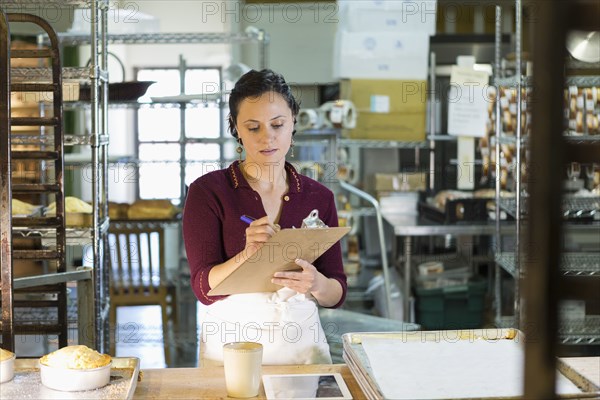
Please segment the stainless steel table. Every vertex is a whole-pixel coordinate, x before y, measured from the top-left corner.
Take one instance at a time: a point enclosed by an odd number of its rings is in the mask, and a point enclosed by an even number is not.
[[[411,274],[412,240],[413,236],[437,236],[452,235],[460,237],[465,237],[483,235],[494,235],[496,232],[496,223],[493,221],[481,223],[471,223],[448,225],[437,224],[415,216],[406,216],[408,215],[382,209],[382,216],[386,220],[393,226],[396,237],[402,237],[404,241],[404,260],[405,264],[404,273],[404,293],[403,298],[404,314],[410,322],[414,322],[410,312],[410,306],[413,299],[410,295],[411,290]],[[509,233],[514,232],[514,223],[502,223],[500,229],[501,233]]]

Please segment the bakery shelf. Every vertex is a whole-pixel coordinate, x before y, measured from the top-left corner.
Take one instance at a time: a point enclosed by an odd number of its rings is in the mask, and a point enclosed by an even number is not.
[[[513,135],[508,135],[503,133],[502,135],[498,136],[493,136],[491,139],[492,145],[494,145],[497,143],[509,145],[516,145],[517,143],[517,138]],[[527,140],[527,136],[523,136],[521,139],[522,144],[526,142]]]
[[[180,218],[173,218],[175,219],[161,220],[111,220],[111,227],[118,229],[126,228],[141,229],[155,229],[164,227],[169,226],[177,226],[180,222]]]
[[[566,63],[566,65],[567,69],[576,70],[596,70],[600,69],[600,62],[595,62],[589,63],[591,62],[586,62],[574,59],[568,59]]]
[[[600,215],[600,197],[563,197],[563,217],[568,220],[574,221],[579,220],[584,220],[596,218]],[[516,198],[502,198],[499,203],[502,210],[506,211],[512,218],[516,217]],[[527,213],[527,205],[528,201],[527,197],[522,197],[521,212],[521,216],[525,216]]]
[[[594,73],[600,70],[600,62],[586,62],[574,59],[569,59],[566,63],[566,68],[569,70],[581,70],[594,71]]]
[[[269,40],[267,35],[261,31],[245,33],[223,33],[219,32],[203,33],[151,33],[129,34],[107,34],[107,44],[210,44],[220,44],[239,43],[260,42]],[[64,33],[59,35],[60,42],[65,45],[82,45],[90,43],[90,36]]]
[[[567,76],[564,83],[568,86],[576,86],[581,87],[600,86],[600,76],[596,75],[574,75],[572,76]],[[494,81],[495,86],[500,87],[517,87],[517,79],[514,75],[510,77],[500,78],[496,78]],[[531,87],[533,84],[533,79],[527,76],[522,78],[521,87]]]
[[[19,82],[35,80],[36,81],[51,81],[52,77],[52,72],[50,68],[11,68],[11,78],[13,82]],[[91,72],[89,67],[62,67],[62,80],[89,80],[90,78]]]
[[[558,334],[560,343],[567,345],[579,345],[586,344],[593,345],[600,344],[600,316],[596,315],[587,315],[582,319],[564,320],[564,319],[559,322]],[[515,326],[514,316],[503,316],[495,321],[496,328],[509,328]]]
[[[342,138],[338,140],[338,147],[376,148],[385,148],[410,149],[421,148],[425,149],[429,147],[428,142],[424,141],[400,141],[378,140],[350,139],[346,139]]]
[[[463,165],[459,160],[455,158],[451,158],[450,160],[449,158],[449,165],[455,165],[453,166]],[[484,165],[484,163],[482,159],[474,159],[471,163],[470,161],[470,165],[476,165],[481,166],[479,165]]]
[[[512,276],[516,277],[515,254],[511,253],[502,252],[495,255],[495,260],[497,264]]]
[[[452,135],[447,134],[443,135],[429,135],[427,136],[427,140],[434,141],[453,141],[453,142],[457,141],[458,137]]]
[[[232,142],[230,143],[235,143],[235,139],[232,137],[222,137],[218,138],[187,138],[185,143],[196,144],[194,143],[211,144],[222,144]],[[155,143],[153,142],[143,142],[146,143]]]
[[[43,136],[37,135],[13,135],[11,138],[11,145],[49,145],[53,144],[53,138],[47,135]],[[95,136],[89,135],[77,135],[65,134],[63,144],[64,146],[85,145],[92,145]],[[100,135],[99,140],[99,145],[107,144],[109,143],[109,139],[108,135]]]
[[[497,87],[516,87],[518,83],[518,80],[516,76],[509,76],[511,77],[495,78],[494,81],[494,85]],[[526,77],[522,77],[521,86],[524,87],[531,86],[533,83],[531,77],[524,76]]]
[[[579,75],[575,76],[566,76],[566,85],[570,86],[587,87],[596,86],[600,86],[600,75],[592,75],[588,76],[584,75]]]
[[[48,5],[48,0],[0,0],[0,5],[4,6],[35,5]],[[57,4],[53,4],[53,7],[74,7],[89,8],[92,0],[62,0]],[[102,8],[107,8],[109,4],[109,0],[97,0],[98,6]],[[16,12],[23,9],[11,10],[9,8],[8,12]]]
[[[187,108],[207,108],[213,106],[219,106],[219,102],[214,100],[209,101],[189,101],[185,102],[163,101],[144,102],[134,101],[111,101],[107,104],[109,109],[178,109],[182,108],[182,103]],[[90,108],[90,103],[83,101],[70,101],[64,103],[64,110],[76,110]]]
[[[569,143],[576,144],[600,144],[600,135],[586,135],[568,130],[570,131],[565,131],[563,136],[565,140]],[[513,135],[502,134],[500,137],[493,136],[491,139],[493,145],[497,142],[501,144],[516,145],[517,141],[516,137]],[[526,135],[521,138],[521,144],[525,145],[529,142],[529,137],[530,136]]]
[[[575,345],[588,344],[600,344],[600,316],[594,315],[586,315],[584,319],[580,320],[562,320],[559,324],[559,339],[562,344],[571,344]]]
[[[584,135],[577,133],[573,131],[566,131],[563,137],[564,137],[567,142],[575,144],[600,144],[600,135]]]
[[[92,267],[79,267],[74,270],[60,273],[15,278],[13,282],[14,289],[20,289],[38,286],[49,285],[68,282],[92,279]]]
[[[67,227],[66,229],[67,245],[87,245],[91,243],[93,235],[93,227]],[[55,239],[57,233],[52,229],[37,229],[14,227],[12,232],[17,236],[29,238]],[[100,224],[100,233],[103,234],[108,231],[109,223],[109,219],[103,219]]]
[[[563,253],[561,257],[561,263],[560,265],[561,273],[566,276],[600,276],[600,254],[596,253]],[[515,255],[514,252],[504,252],[500,253],[497,253],[495,259],[496,263],[513,276],[516,277]]]

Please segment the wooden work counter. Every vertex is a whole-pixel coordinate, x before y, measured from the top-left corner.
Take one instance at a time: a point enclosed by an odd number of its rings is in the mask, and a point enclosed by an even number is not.
[[[213,368],[175,368],[142,370],[141,379],[138,383],[134,395],[134,399],[202,399],[227,398],[223,367]],[[333,365],[308,365],[286,366],[263,366],[262,374],[296,374],[319,373],[333,373],[337,372],[341,374],[354,399],[361,399],[365,397],[349,369],[345,364],[335,364]],[[260,394],[254,399],[265,399],[264,389],[261,384]]]
[[[134,395],[134,399],[190,399],[227,398],[223,367],[214,368],[176,368],[143,370]],[[318,373],[340,373],[344,379],[354,399],[365,399],[364,395],[346,364],[335,364],[332,365],[267,366],[263,366],[263,374],[295,374]],[[600,387],[600,357],[578,357],[561,359],[573,369],[596,385]],[[256,399],[265,399],[264,389],[261,384],[260,394]]]

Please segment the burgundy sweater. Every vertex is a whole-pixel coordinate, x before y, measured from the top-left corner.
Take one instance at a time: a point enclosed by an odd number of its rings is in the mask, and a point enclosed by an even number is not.
[[[210,287],[208,277],[211,268],[233,257],[245,248],[245,231],[247,224],[239,219],[241,215],[248,215],[257,219],[266,215],[261,199],[258,193],[251,188],[241,172],[238,160],[227,168],[206,174],[194,181],[189,187],[183,215],[183,234],[191,275],[191,285],[199,301],[208,305],[227,296],[207,296]],[[278,224],[283,228],[300,227],[304,218],[314,209],[318,209],[320,219],[330,227],[338,227],[338,217],[333,193],[323,185],[305,176],[298,174],[292,165],[286,162],[286,171],[288,176],[289,190],[283,198],[283,204]],[[324,276],[338,280],[342,286],[343,294],[339,302],[331,308],[339,307],[345,299],[347,288],[346,277],[343,270],[340,242],[338,242],[317,259],[313,264]]]

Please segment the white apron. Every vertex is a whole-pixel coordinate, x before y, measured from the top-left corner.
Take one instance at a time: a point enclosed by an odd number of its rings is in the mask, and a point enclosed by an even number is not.
[[[263,365],[304,364],[331,364],[332,362],[324,332],[322,328],[316,303],[303,295],[286,287],[274,293],[257,293],[232,295],[208,306],[201,322],[200,365],[222,365],[223,355],[223,344],[236,341],[247,341],[258,342],[263,345]]]

